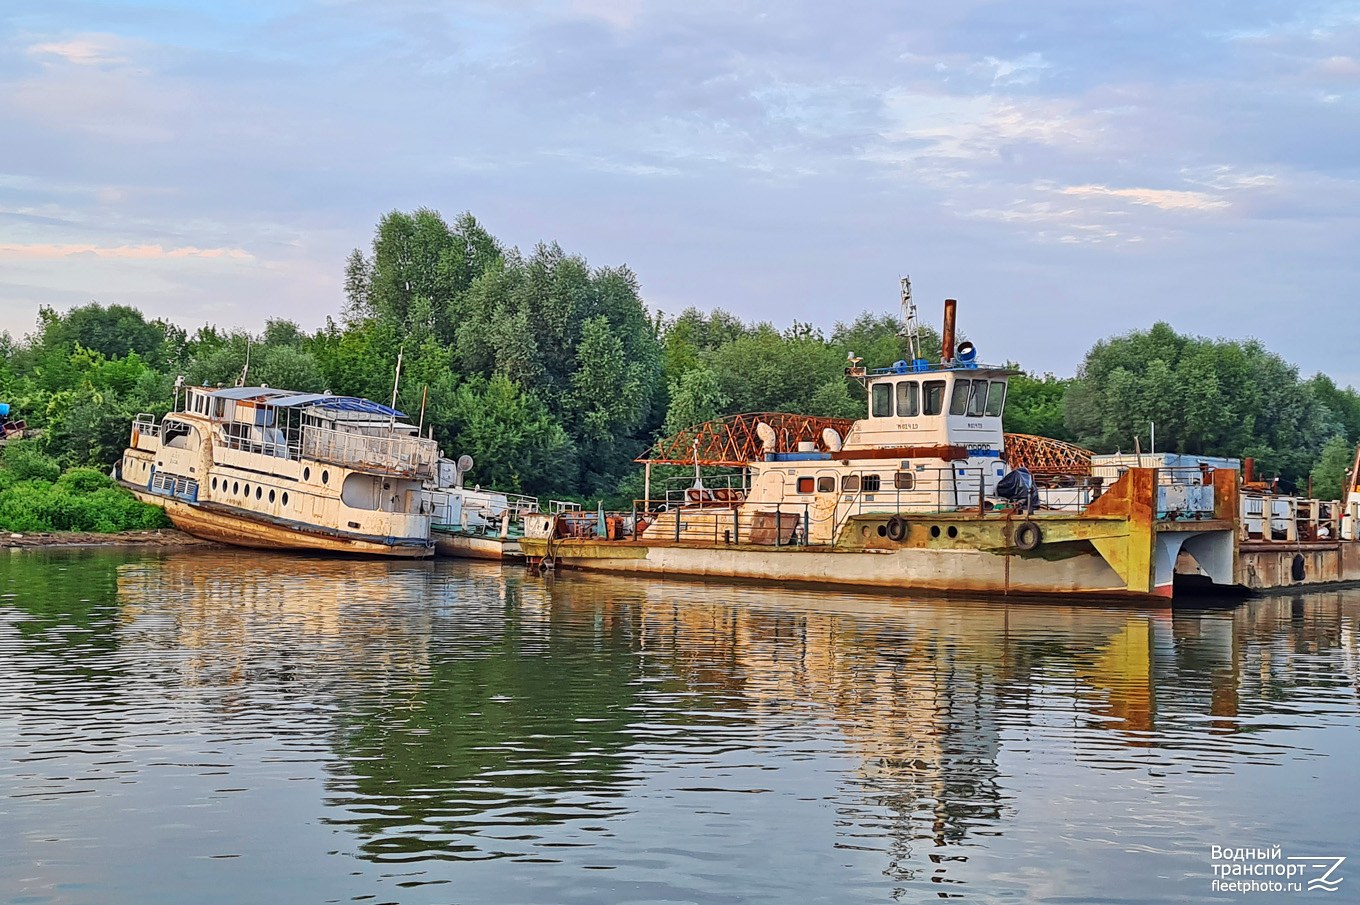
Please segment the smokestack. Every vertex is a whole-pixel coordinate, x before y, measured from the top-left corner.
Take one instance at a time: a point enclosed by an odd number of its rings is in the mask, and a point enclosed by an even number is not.
[[[1243,464],[1244,469],[1243,484],[1249,484],[1254,482],[1254,457],[1246,457]]]
[[[945,304],[942,338],[942,363],[951,364],[955,357],[956,309],[957,303],[956,299],[945,299]]]

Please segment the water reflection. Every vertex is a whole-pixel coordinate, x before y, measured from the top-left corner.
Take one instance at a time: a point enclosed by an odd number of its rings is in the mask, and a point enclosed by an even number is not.
[[[365,883],[400,883],[405,898],[455,880],[467,897],[487,902],[1076,896],[1115,889],[1105,899],[1198,901],[1208,894],[1199,850],[1238,831],[1290,832],[1324,840],[1344,818],[1334,801],[1357,790],[1307,785],[1358,722],[1355,703],[1360,592],[1256,600],[1234,610],[1158,612],[1026,604],[1015,607],[568,574],[545,580],[511,568],[439,563],[296,559],[235,552],[24,554],[0,562],[0,790],[38,826],[69,819],[61,795],[113,766],[144,783],[170,769],[234,775],[232,789],[265,790],[282,763],[292,779],[319,783],[311,810],[292,816],[353,840],[352,854],[373,867],[333,880],[345,894],[373,894]],[[1290,818],[1263,824],[1264,797],[1251,809],[1228,797],[1258,767],[1295,803]],[[351,848],[336,840],[290,857],[324,861]],[[270,872],[232,875],[246,897]],[[1138,888],[1106,887],[1124,877],[1152,877]],[[615,871],[609,884],[591,884],[597,870]],[[226,832],[254,831],[250,815]]]

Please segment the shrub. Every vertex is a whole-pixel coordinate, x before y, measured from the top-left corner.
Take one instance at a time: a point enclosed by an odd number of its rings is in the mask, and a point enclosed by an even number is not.
[[[37,479],[49,482],[57,480],[61,469],[55,460],[43,454],[34,440],[15,440],[5,444],[0,455],[0,464],[18,481]]]

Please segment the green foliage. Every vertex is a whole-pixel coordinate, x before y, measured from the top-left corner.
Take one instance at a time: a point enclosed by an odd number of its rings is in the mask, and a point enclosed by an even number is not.
[[[1345,495],[1345,485],[1347,472],[1352,468],[1356,451],[1356,444],[1345,436],[1338,434],[1329,439],[1323,448],[1317,463],[1312,469],[1311,474],[1314,498],[1325,500],[1343,500]]]
[[[36,479],[49,482],[56,481],[61,471],[59,464],[41,451],[38,442],[31,440],[15,440],[6,443],[0,450],[0,466],[13,481],[27,481]]]
[[[1342,429],[1332,412],[1298,376],[1297,370],[1253,340],[1243,343],[1183,336],[1163,322],[1147,331],[1130,333],[1097,343],[1090,351],[1064,401],[1065,423],[1078,442],[1100,452],[1133,448],[1135,436],[1149,440],[1149,422],[1155,422],[1158,448],[1193,454],[1255,457],[1264,473],[1273,472],[1292,479],[1307,473],[1326,439]]]
[[[1026,374],[1010,377],[1005,410],[1005,425],[1008,432],[1037,435],[1062,440],[1072,440],[1064,421],[1063,409],[1064,399],[1068,390],[1073,384],[1073,379],[1060,379],[1047,372],[1042,378]]]
[[[42,454],[35,441],[12,441],[4,445],[0,460],[0,531],[25,533],[67,531],[102,532],[169,527],[169,522],[161,509],[141,503],[102,472],[89,468],[73,468],[62,474],[55,460]]]
[[[574,446],[566,433],[538,400],[504,377],[498,376],[489,379],[476,377],[458,387],[452,398],[449,413],[460,454],[470,454],[477,463],[475,473],[477,483],[507,491],[537,493],[563,487],[577,469]]]

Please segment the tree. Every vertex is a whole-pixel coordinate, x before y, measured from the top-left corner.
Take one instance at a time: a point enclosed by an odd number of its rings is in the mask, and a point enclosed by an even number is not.
[[[1031,374],[1022,374],[1010,377],[1004,415],[1004,424],[1008,431],[1066,440],[1072,439],[1064,423],[1063,406],[1065,395],[1073,382],[1072,378],[1060,379],[1046,372],[1041,378]]]
[[[1347,473],[1353,465],[1356,452],[1355,444],[1343,435],[1338,434],[1329,439],[1323,448],[1318,461],[1311,471],[1312,487],[1315,498],[1323,500],[1344,500],[1346,493],[1345,483]]]

